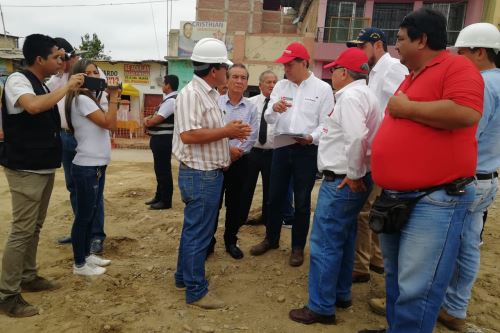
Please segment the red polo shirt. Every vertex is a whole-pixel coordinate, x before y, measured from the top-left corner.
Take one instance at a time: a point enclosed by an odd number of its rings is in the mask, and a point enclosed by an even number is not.
[[[386,114],[372,144],[372,172],[375,183],[385,189],[404,191],[421,189],[448,183],[458,178],[473,176],[475,172],[477,160],[477,144],[475,136],[477,125],[466,128],[450,130],[437,129],[414,121],[391,117],[386,108]],[[484,83],[480,73],[467,58],[444,51],[436,56],[423,70],[417,77],[412,79],[412,73],[404,80],[395,94],[402,90],[412,101],[424,101],[451,100],[457,104],[468,107],[482,113],[483,105]]]

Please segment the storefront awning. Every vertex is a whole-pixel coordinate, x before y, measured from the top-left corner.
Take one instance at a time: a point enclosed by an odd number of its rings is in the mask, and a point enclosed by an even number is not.
[[[126,95],[130,96],[139,97],[140,95],[140,94],[139,90],[132,85],[130,84],[123,84],[122,87],[122,95]]]

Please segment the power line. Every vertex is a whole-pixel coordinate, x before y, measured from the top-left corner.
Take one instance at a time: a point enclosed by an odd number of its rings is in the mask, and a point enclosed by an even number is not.
[[[154,31],[155,37],[156,46],[158,55],[158,59],[159,58],[161,57],[160,52],[160,50],[159,45],[157,32],[155,20],[153,7],[151,3],[150,5],[151,9],[151,13],[152,17]]]
[[[131,2],[111,3],[89,4],[76,4],[46,5],[3,5],[3,7],[18,8],[62,8],[67,7],[65,8],[72,7],[92,7],[113,6],[134,5],[149,4],[164,3],[164,0],[149,0],[151,1],[135,2]],[[180,1],[178,0],[170,0],[173,1]]]

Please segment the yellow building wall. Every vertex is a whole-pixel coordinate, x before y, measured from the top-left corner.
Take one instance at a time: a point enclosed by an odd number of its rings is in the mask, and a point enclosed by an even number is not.
[[[500,0],[486,0],[484,1],[483,10],[482,21],[491,23],[500,28]]]

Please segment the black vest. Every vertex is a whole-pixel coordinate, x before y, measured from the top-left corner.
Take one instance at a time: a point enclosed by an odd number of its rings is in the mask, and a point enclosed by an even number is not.
[[[0,149],[0,164],[10,169],[19,170],[40,170],[57,168],[61,166],[62,148],[60,136],[61,122],[57,104],[48,110],[34,115],[29,113],[25,110],[18,114],[7,114],[5,92],[2,97],[2,116],[4,136],[4,143]],[[44,89],[50,90],[29,70],[24,70],[19,72],[24,75],[30,82],[36,95],[43,95],[47,93]]]
[[[154,126],[148,128],[148,131],[150,135],[172,134],[173,134],[174,124],[174,113],[162,121],[161,123],[160,123]],[[156,109],[155,113],[155,115],[163,103],[170,99],[176,99],[177,95],[174,95],[164,99]],[[161,133],[165,131],[169,131],[171,133]]]

